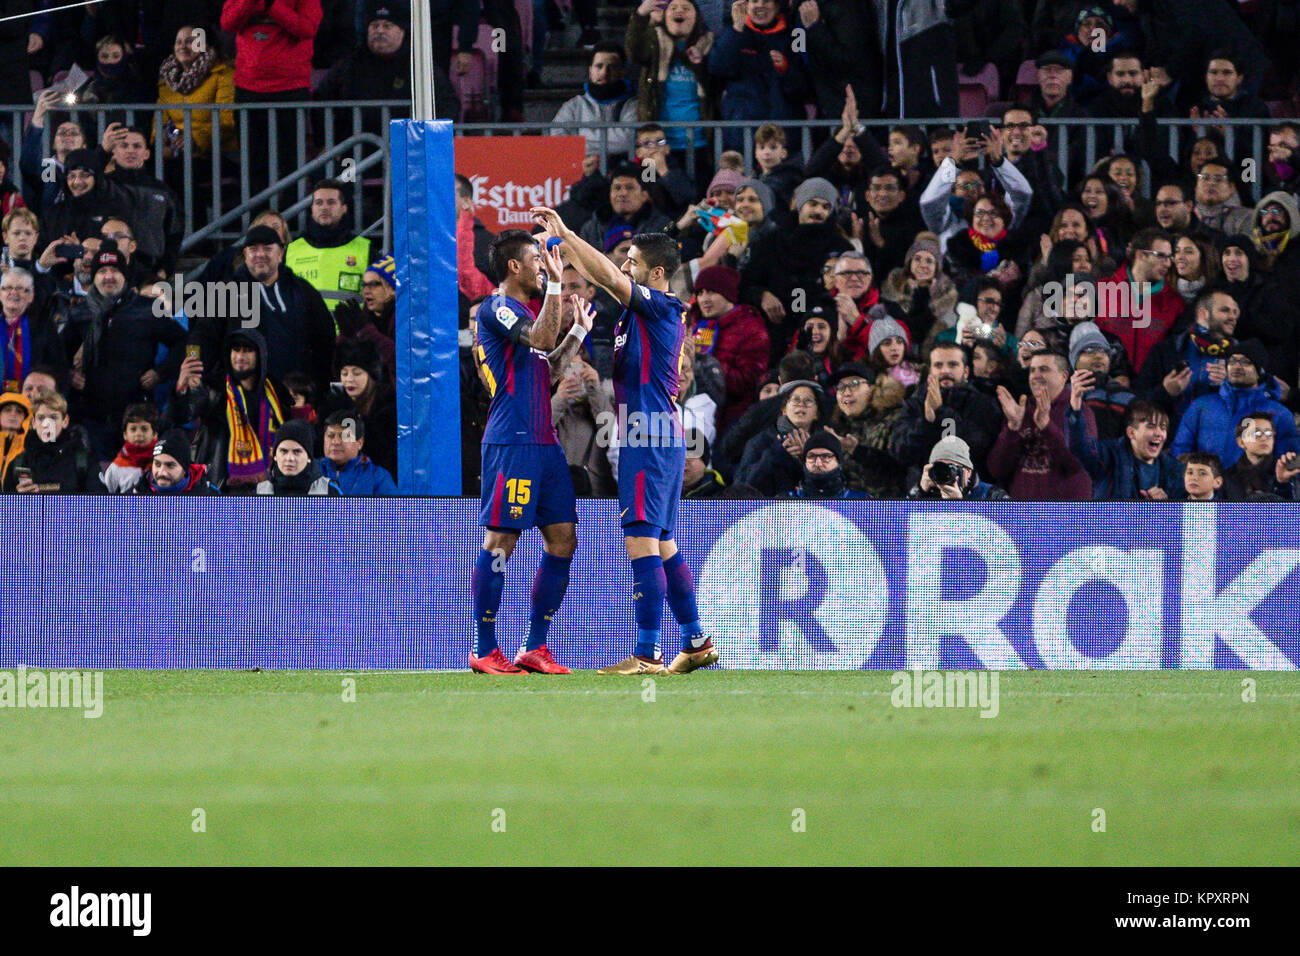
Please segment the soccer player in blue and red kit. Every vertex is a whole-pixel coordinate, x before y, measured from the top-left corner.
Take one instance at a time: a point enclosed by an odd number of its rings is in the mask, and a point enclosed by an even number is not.
[[[502,232],[491,244],[489,261],[500,286],[482,302],[477,315],[476,360],[492,398],[482,443],[481,524],[487,529],[472,577],[477,646],[469,661],[472,670],[482,674],[571,673],[554,659],[546,644],[549,627],[568,589],[570,564],[576,547],[576,505],[571,476],[551,418],[551,384],[576,352],[591,327],[591,311],[575,296],[574,325],[557,348],[560,319],[560,278],[564,265],[557,251],[539,249],[536,239],[519,229]],[[539,527],[545,547],[534,582],[528,639],[512,662],[501,652],[496,639],[496,620],[504,584],[504,570],[524,528]],[[540,315],[535,319],[525,303],[546,291]]]
[[[618,486],[625,545],[633,570],[633,593],[638,635],[633,655],[598,672],[608,674],[686,673],[715,663],[720,656],[699,622],[693,577],[673,538],[687,449],[676,400],[681,351],[687,335],[683,304],[668,291],[669,280],[681,262],[676,241],[660,232],[635,236],[622,270],[566,226],[553,209],[537,206],[530,211],[550,236],[559,237],[563,259],[591,282],[604,289],[625,307],[614,333],[614,387],[619,425]],[[681,629],[682,650],[666,668],[662,661],[661,624],[665,594]]]

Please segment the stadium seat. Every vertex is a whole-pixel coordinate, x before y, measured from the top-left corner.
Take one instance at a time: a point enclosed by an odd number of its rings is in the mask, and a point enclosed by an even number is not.
[[[497,89],[498,63],[498,53],[492,49],[492,27],[485,23],[480,22],[475,44],[475,51],[481,54],[483,60],[485,87],[488,93],[495,93]]]
[[[1292,119],[1297,117],[1297,111],[1294,102],[1290,100],[1271,100],[1266,103],[1273,118],[1283,118]]]
[[[29,76],[31,87],[31,91],[34,97],[44,86],[44,81],[40,72],[36,70],[29,70]]]
[[[968,84],[964,81],[959,84],[959,116],[964,117],[984,117],[988,101],[987,91],[982,85],[974,84]]]
[[[1033,92],[1037,87],[1037,68],[1033,59],[1021,62],[1015,81],[1012,98],[1019,102],[1023,102],[1032,96]]]
[[[460,122],[482,122],[489,119],[488,105],[490,101],[485,58],[480,50],[474,49],[470,69],[464,74],[451,73],[451,83],[461,103]]]
[[[986,92],[986,101],[997,100],[1000,92],[1000,80],[996,65],[989,63],[975,75],[968,75],[959,72],[958,77],[959,85],[978,84],[982,86]]]
[[[985,114],[987,117],[1000,119],[1004,111],[1008,108],[1017,104],[1009,100],[998,100],[987,103]]]
[[[999,83],[997,68],[992,64],[988,64],[975,76],[958,73],[959,93],[959,112],[962,117],[984,117],[989,101],[997,100]]]

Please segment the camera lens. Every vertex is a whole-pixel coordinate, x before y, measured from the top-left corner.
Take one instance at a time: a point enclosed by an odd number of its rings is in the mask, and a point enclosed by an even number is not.
[[[930,473],[930,477],[933,482],[938,485],[949,485],[955,483],[956,475],[956,469],[950,464],[946,462],[940,461],[935,463],[931,466]]]

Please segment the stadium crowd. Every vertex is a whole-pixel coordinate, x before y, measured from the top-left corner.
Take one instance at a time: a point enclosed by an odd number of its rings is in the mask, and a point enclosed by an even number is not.
[[[590,57],[585,90],[559,108],[556,123],[619,122],[608,137],[590,130],[584,173],[561,210],[566,222],[619,263],[638,234],[667,231],[682,247],[674,289],[689,304],[695,347],[682,357],[680,404],[690,440],[685,496],[1293,499],[1300,465],[1295,417],[1300,351],[1300,127],[1289,120],[1300,15],[1288,0],[828,0],[646,1],[630,8],[624,44],[599,40],[592,3],[574,7]],[[268,119],[256,112],[241,143],[233,112],[182,114],[182,106],[406,97],[411,11],[403,0],[120,0],[63,11],[55,0],[15,0],[6,12],[47,11],[0,24],[0,102],[30,109],[20,144],[0,144],[5,386],[0,399],[0,491],[17,492],[393,494],[396,469],[394,261],[357,232],[344,183],[318,181],[302,236],[271,209],[203,267],[198,282],[246,284],[256,313],[206,315],[173,301],[182,230],[176,198],[186,165],[217,150],[226,168],[247,164],[255,191],[267,181]],[[615,491],[604,418],[611,414],[615,304],[566,269],[564,290],[594,299],[600,317],[585,351],[556,385],[551,412],[581,495]],[[433,0],[439,114],[460,116],[451,78],[469,70],[480,20],[520,31],[512,3]],[[469,181],[457,181],[462,326],[494,283]],[[66,112],[65,73],[77,66],[89,75],[75,95],[91,103],[153,102],[176,109],[156,125],[109,124],[101,136]],[[501,116],[519,119],[526,71],[539,69],[551,5],[538,1],[530,63],[508,51],[501,61]],[[487,397],[466,347],[462,374],[465,492],[472,495]],[[958,114],[962,77],[987,79],[998,107],[958,128],[924,121]],[[1269,121],[1265,155],[1228,154],[1223,119]],[[1121,123],[1122,146],[1088,168],[1082,127],[1045,127],[1055,118],[1091,119],[1103,149]],[[752,120],[754,136],[730,128],[716,163],[710,137],[675,122]],[[837,117],[840,126],[801,156],[796,124],[808,117]],[[1165,117],[1202,119],[1171,153]],[[282,150],[298,136],[286,111],[273,120]],[[903,116],[893,128],[864,127],[863,120]]]
[[[605,42],[592,49],[588,87],[559,111],[567,122],[627,122],[626,155],[602,171],[594,151],[562,211],[567,224],[620,263],[638,235],[662,231],[679,239],[683,264],[672,284],[689,306],[695,349],[683,357],[679,400],[691,447],[684,496],[1080,499],[1294,499],[1298,489],[1297,374],[1300,368],[1300,209],[1300,125],[1280,118],[1268,126],[1266,156],[1228,155],[1223,118],[1273,118],[1261,93],[1282,101],[1296,78],[1281,35],[1294,38],[1298,26],[1288,5],[1210,0],[1089,2],[993,0],[914,2],[740,0],[717,12],[686,0],[645,1],[633,12],[624,47]],[[602,314],[587,350],[556,388],[551,408],[580,493],[609,494],[611,478],[599,423],[612,414],[609,376],[616,305],[566,269],[565,289],[594,298]],[[961,76],[992,72],[1001,102],[958,128],[915,122],[866,128],[866,118],[954,116]],[[719,162],[693,181],[685,157],[696,149],[696,171],[713,157],[687,127],[659,125],[712,118],[754,121],[750,150],[734,128]],[[809,115],[838,116],[841,125],[804,160],[792,124]],[[1043,126],[1047,118],[1092,118],[1103,155],[1088,168],[1081,126]],[[1172,155],[1163,117],[1198,119]],[[471,302],[487,279],[472,264],[461,290]],[[474,228],[472,206],[463,205],[463,237]],[[1253,176],[1262,177],[1263,199],[1251,201]],[[1121,122],[1122,148],[1104,152]],[[635,89],[624,79],[640,66]]]

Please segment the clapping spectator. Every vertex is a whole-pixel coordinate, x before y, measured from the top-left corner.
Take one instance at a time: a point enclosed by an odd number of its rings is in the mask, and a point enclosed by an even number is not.
[[[924,387],[918,387],[906,401],[893,429],[891,440],[891,454],[904,468],[917,470],[926,462],[930,450],[942,436],[950,434],[960,437],[968,444],[976,466],[985,471],[985,459],[1003,424],[998,402],[973,387],[966,350],[954,343],[938,343],[931,349],[928,359],[928,371]]]
[[[812,381],[794,380],[781,387],[781,412],[775,424],[756,435],[748,442],[735,475],[735,482],[749,485],[768,497],[780,496],[794,490],[803,476],[804,446],[821,421],[821,387]]]
[[[779,0],[734,0],[730,9],[730,22],[715,39],[708,61],[708,72],[726,82],[720,103],[723,120],[782,121],[801,116],[804,103],[813,91],[804,61],[802,44],[794,43],[792,37],[793,23],[788,20]],[[726,130],[723,137],[727,148],[740,149],[743,139],[742,130]]]
[[[859,363],[851,362],[840,366],[829,381],[836,402],[825,430],[840,440],[842,448],[841,465],[847,485],[853,490],[864,491],[874,498],[893,498],[901,496],[903,489],[903,476],[896,461],[889,455],[889,446],[894,424],[900,415],[904,396],[904,387],[891,377],[877,375],[875,371]]]
[[[1011,497],[1017,500],[1089,500],[1092,496],[1091,478],[1069,446],[1066,413],[1070,406],[1068,357],[1055,353],[1039,353],[1031,358],[1029,368],[1029,396],[1021,396],[1017,401],[1005,387],[998,390],[998,398],[1006,421],[988,457],[990,474],[1005,483]],[[1096,425],[1090,409],[1085,404],[1081,410],[1087,434],[1096,437]],[[1027,409],[1028,397],[1033,400],[1032,409]]]
[[[626,45],[631,60],[641,68],[637,100],[637,117],[640,122],[684,122],[713,119],[713,108],[709,88],[708,59],[714,40],[693,0],[642,0],[629,22]],[[705,145],[693,128],[673,127],[666,136],[673,148],[684,153]]]

